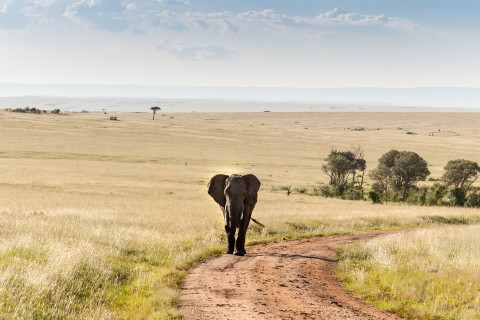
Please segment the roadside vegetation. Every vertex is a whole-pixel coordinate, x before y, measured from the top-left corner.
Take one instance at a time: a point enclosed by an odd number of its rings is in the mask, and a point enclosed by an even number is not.
[[[220,210],[206,193],[206,182],[216,173],[255,173],[262,182],[254,217],[265,225],[265,230],[251,223],[247,236],[247,244],[299,237],[308,237],[373,230],[390,230],[455,224],[464,227],[480,223],[480,212],[472,208],[445,206],[413,206],[391,201],[386,205],[373,204],[367,201],[345,201],[341,199],[310,196],[312,185],[331,187],[329,177],[322,173],[321,160],[327,158],[333,145],[365,145],[365,152],[353,152],[355,167],[355,187],[366,189],[369,176],[361,162],[373,163],[389,149],[378,150],[367,143],[375,138],[379,145],[396,142],[401,150],[416,150],[418,141],[422,142],[422,155],[434,163],[427,168],[439,178],[451,154],[438,153],[437,148],[452,147],[456,159],[472,159],[471,147],[480,133],[472,123],[472,115],[427,114],[424,122],[436,127],[446,123],[458,124],[459,137],[438,137],[417,135],[407,136],[396,129],[424,116],[399,114],[391,120],[391,115],[327,114],[214,114],[215,121],[207,121],[202,114],[181,114],[152,121],[152,114],[122,114],[122,121],[110,121],[101,114],[71,114],[65,117],[32,117],[26,114],[2,111],[0,131],[0,214],[2,221],[0,228],[0,311],[7,318],[40,319],[180,319],[176,305],[183,277],[199,261],[224,252],[226,243]],[[359,123],[366,127],[383,123],[393,130],[345,131],[342,126],[357,127]],[[471,192],[476,186],[470,179],[462,184]],[[413,198],[414,187],[409,187],[405,203]],[[425,148],[421,139],[432,139]],[[339,127],[332,127],[332,123],[342,123]],[[352,182],[351,174],[345,181]],[[441,200],[448,201],[448,194]]]
[[[382,309],[390,311],[408,319],[456,319],[463,320],[480,318],[480,246],[480,226],[454,226],[420,230],[390,235],[363,243],[346,246],[341,252],[336,275],[343,281],[346,288],[360,298]]]
[[[441,181],[429,186],[417,184],[422,181],[426,181],[430,173],[427,162],[417,153],[410,151],[400,151],[393,149],[382,155],[378,160],[378,166],[370,171],[368,175],[373,182],[370,188],[366,190],[363,185],[366,166],[362,149],[359,147],[353,150],[342,151],[332,150],[322,166],[323,171],[330,179],[329,185],[313,188],[309,194],[352,200],[370,200],[374,203],[403,202],[416,205],[480,207],[480,187],[471,187],[480,175],[480,168],[477,162],[463,159],[450,160],[443,169],[444,173],[439,179],[431,179],[431,181]],[[308,193],[306,188],[303,193]]]

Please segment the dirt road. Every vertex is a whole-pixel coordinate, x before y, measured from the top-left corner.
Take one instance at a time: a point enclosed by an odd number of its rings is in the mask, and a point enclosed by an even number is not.
[[[336,250],[347,244],[380,236],[386,232],[369,232],[360,234],[277,242],[247,247],[247,255],[240,257],[226,254],[210,259],[192,271],[186,278],[181,296],[179,309],[186,319],[401,319],[398,317],[378,310],[348,295],[337,280],[330,275],[335,265],[334,259]]]

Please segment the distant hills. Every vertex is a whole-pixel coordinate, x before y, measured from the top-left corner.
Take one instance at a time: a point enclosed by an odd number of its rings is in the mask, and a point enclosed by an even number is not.
[[[159,86],[96,85],[66,85],[0,84],[0,97],[26,97],[31,99],[36,97],[65,98],[120,98],[143,99],[216,100],[284,103],[352,105],[406,107],[445,108],[465,109],[480,108],[480,88],[432,87],[410,88],[279,88],[241,87]]]

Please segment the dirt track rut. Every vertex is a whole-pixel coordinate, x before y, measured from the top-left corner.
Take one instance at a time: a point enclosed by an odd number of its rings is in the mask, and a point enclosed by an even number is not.
[[[401,319],[396,316],[376,309],[352,297],[345,292],[338,280],[332,277],[332,271],[335,265],[334,259],[336,250],[347,244],[384,235],[387,232],[369,232],[351,235],[344,235],[319,238],[277,242],[247,247],[247,255],[240,257],[226,254],[210,259],[196,268],[186,277],[180,299],[179,309],[186,319],[389,319]]]

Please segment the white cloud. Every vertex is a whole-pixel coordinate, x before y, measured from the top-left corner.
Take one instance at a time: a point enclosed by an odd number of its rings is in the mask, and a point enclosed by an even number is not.
[[[365,33],[364,29],[358,29],[367,26],[386,29],[408,31],[418,30],[422,27],[410,20],[396,17],[388,17],[384,15],[369,15],[350,12],[336,8],[332,10],[312,17],[297,16],[277,13],[271,9],[260,11],[248,11],[237,13],[227,11],[206,13],[202,12],[178,12],[166,10],[160,12],[155,10],[149,13],[153,26],[180,31],[184,31],[189,29],[202,30],[210,30],[219,31],[223,33],[233,32],[237,32],[242,28],[256,26],[269,30],[289,31],[302,30],[315,33],[322,32],[328,29],[339,27],[349,27],[351,31],[360,30]]]
[[[126,12],[135,10],[137,6],[137,4],[136,3],[132,3],[122,2],[122,6],[124,6]]]
[[[38,7],[49,7],[53,5],[58,1],[56,0],[34,0],[34,5]]]
[[[190,4],[190,1],[186,0],[155,0],[155,2],[166,5],[170,5],[181,4],[186,5]]]
[[[95,0],[81,0],[67,7],[62,17],[64,17],[73,21],[84,28],[90,28],[101,29],[115,32],[119,32],[125,30],[129,26],[129,22],[125,13],[128,7],[125,2],[119,3],[119,2]]]
[[[228,60],[238,55],[237,52],[219,46],[213,45],[200,45],[202,46],[184,44],[180,43],[175,43],[168,41],[164,41],[157,45],[157,49],[167,52],[169,54],[174,56],[179,59],[184,60]]]
[[[310,16],[301,16],[278,13],[271,9],[259,11],[252,10],[240,12],[224,11],[215,12],[183,11],[191,1],[184,0],[149,0],[145,1],[129,0],[120,1],[104,0],[0,0],[0,12],[4,20],[9,19],[4,25],[19,27],[25,26],[27,23],[32,25],[39,24],[43,21],[49,21],[57,24],[62,22],[57,12],[63,12],[62,17],[74,22],[84,28],[102,29],[115,32],[123,31],[129,26],[139,29],[144,29],[147,25],[162,29],[168,29],[183,32],[190,30],[215,31],[224,34],[240,32],[242,28],[258,27],[268,31],[283,32],[303,30],[311,34],[325,31],[339,26],[348,27],[354,31],[366,26],[395,30],[411,31],[420,29],[418,24],[408,19],[378,15],[372,15],[356,13],[336,8],[330,11]]]
[[[410,30],[420,26],[419,25],[408,19],[393,17],[387,17],[383,14],[379,15],[368,15],[350,12],[336,8],[328,12],[320,14],[312,18],[303,18],[299,17],[295,18],[295,21],[302,21],[312,25],[318,25],[333,26],[337,25],[350,26],[377,26],[395,29],[399,29]]]
[[[12,0],[9,0],[5,2],[0,8],[0,14],[2,13],[6,13],[9,5],[12,3]]]

